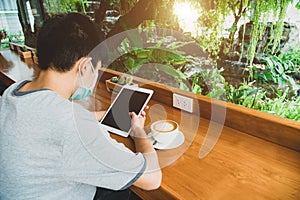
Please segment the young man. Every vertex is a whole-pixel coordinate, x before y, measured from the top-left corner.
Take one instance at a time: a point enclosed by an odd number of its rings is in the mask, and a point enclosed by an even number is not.
[[[96,116],[71,100],[81,100],[90,95],[98,77],[98,70],[93,67],[89,53],[99,42],[99,32],[95,25],[85,16],[75,13],[62,16],[58,16],[46,22],[38,35],[37,48],[40,72],[37,78],[31,81],[25,81],[14,84],[5,91],[0,101],[0,200],[11,199],[15,200],[22,199],[82,199],[86,200],[97,199],[109,199],[116,194],[117,198],[128,198],[127,188],[133,185],[149,191],[158,188],[161,182],[161,174],[156,153],[149,141],[144,130],[145,112],[139,118],[135,113],[131,113],[132,121],[132,129],[131,136],[134,141],[138,153],[134,153],[110,138],[108,133],[97,125],[97,120],[101,119],[101,113]]]

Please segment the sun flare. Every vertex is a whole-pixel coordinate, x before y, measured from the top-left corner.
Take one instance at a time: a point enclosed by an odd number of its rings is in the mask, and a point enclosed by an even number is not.
[[[199,10],[199,9],[194,8],[192,4],[186,1],[182,2],[176,2],[174,5],[174,11],[173,9],[174,14],[178,17],[179,24],[182,29],[186,32],[192,32],[190,33],[194,36],[197,35],[197,21],[200,15]]]

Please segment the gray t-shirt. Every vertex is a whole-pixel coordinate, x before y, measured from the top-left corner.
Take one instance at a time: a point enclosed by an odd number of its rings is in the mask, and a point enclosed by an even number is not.
[[[18,91],[27,81],[14,84],[7,89],[0,100],[0,200],[6,200],[11,199],[15,200],[22,199],[45,199],[84,200],[93,199],[96,190],[96,186],[116,190],[125,189],[132,185],[143,173],[146,165],[144,156],[140,153],[136,154],[111,138],[106,130],[99,126],[94,115],[77,104],[60,97],[57,93],[47,89],[24,92]]]

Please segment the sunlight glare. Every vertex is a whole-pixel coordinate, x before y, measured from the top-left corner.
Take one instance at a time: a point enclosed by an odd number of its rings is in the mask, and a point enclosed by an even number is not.
[[[199,10],[199,9],[194,8],[189,2],[185,1],[183,2],[176,2],[174,5],[174,13],[178,18],[179,24],[182,29],[186,32],[191,32],[192,35],[195,36],[197,35],[197,21],[200,15]]]

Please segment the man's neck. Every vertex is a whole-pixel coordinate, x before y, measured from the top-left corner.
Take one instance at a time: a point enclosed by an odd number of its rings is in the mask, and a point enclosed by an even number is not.
[[[41,71],[36,79],[29,83],[25,85],[21,89],[21,91],[36,90],[45,88],[54,91],[64,98],[69,99],[71,95],[74,91],[75,86],[74,77],[76,76],[72,71],[64,73],[60,73],[52,70],[48,70],[46,71]]]

